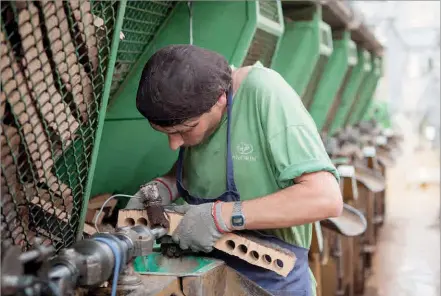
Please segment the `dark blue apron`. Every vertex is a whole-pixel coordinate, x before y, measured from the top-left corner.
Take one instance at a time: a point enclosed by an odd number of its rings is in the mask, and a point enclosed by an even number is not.
[[[224,261],[229,266],[245,276],[269,292],[274,295],[279,295],[312,296],[312,284],[309,271],[308,258],[308,249],[301,247],[289,244],[274,236],[267,235],[253,230],[252,234],[273,244],[276,244],[295,253],[297,259],[294,268],[286,278],[274,272],[251,264],[234,256],[216,250],[212,251],[209,255]],[[231,151],[230,138],[230,124],[232,105],[232,90],[230,89],[227,99],[227,176],[226,184],[227,190],[221,195],[214,199],[201,198],[190,194],[184,187],[182,182],[184,153],[185,148],[181,147],[179,154],[177,165],[177,188],[182,198],[189,204],[196,205],[204,203],[218,201],[231,202],[240,200],[240,195],[236,187],[234,179],[233,161]]]

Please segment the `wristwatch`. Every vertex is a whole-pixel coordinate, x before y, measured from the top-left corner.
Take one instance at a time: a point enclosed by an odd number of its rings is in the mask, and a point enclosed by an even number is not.
[[[245,218],[242,212],[242,202],[238,201],[233,203],[233,210],[231,218],[231,225],[234,230],[241,230],[245,229]]]

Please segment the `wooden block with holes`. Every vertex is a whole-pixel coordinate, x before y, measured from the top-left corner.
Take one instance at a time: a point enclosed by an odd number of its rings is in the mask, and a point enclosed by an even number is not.
[[[89,235],[92,235],[96,233],[97,232],[95,228],[91,225],[87,223],[85,223],[83,227],[83,232]]]
[[[240,235],[233,233],[229,233],[222,236],[216,243],[214,247],[219,250],[244,260],[251,264],[273,271],[285,277],[287,276],[294,267],[296,259],[295,254],[287,250],[282,250],[265,245],[261,242],[250,237]],[[117,227],[140,225],[149,225],[147,213],[145,210],[120,210],[118,217]],[[180,214],[172,212],[166,212],[166,216],[169,220],[170,226],[168,234],[172,235],[183,216]]]

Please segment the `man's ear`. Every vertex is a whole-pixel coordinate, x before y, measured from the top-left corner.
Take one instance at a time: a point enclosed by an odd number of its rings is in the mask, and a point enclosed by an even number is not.
[[[225,106],[227,103],[227,97],[225,92],[221,95],[220,95],[216,103],[216,106],[221,107]]]

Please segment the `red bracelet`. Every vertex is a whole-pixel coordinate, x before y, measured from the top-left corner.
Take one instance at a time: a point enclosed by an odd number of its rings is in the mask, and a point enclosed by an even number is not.
[[[174,201],[173,200],[172,192],[169,186],[162,180],[158,178],[155,178],[157,179],[153,179],[158,182],[159,182],[164,185],[167,189],[169,193],[170,197],[170,202]]]
[[[222,203],[219,201],[217,201],[213,203],[212,208],[212,214],[215,225],[217,229],[220,233],[226,233],[225,231],[220,228],[222,227],[220,227],[217,219],[216,210],[215,210],[218,203]]]

